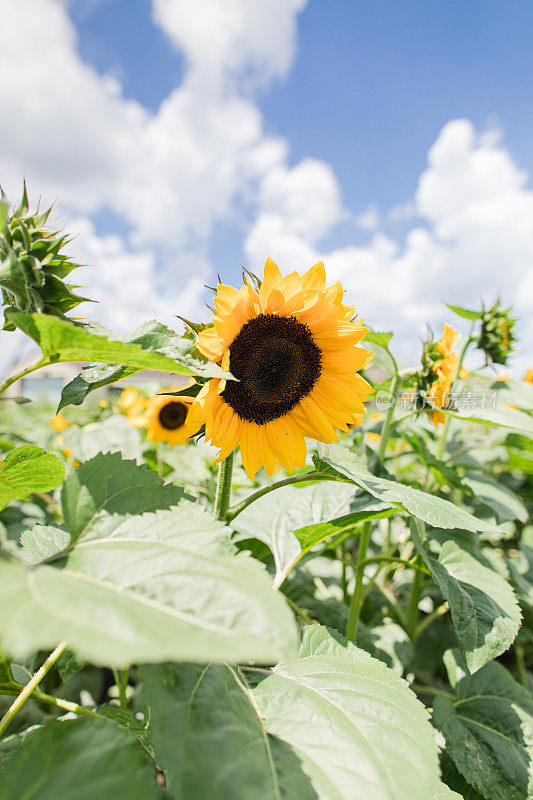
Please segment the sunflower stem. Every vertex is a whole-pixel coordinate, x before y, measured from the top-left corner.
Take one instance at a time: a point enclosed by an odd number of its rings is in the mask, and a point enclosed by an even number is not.
[[[49,364],[49,359],[44,355],[38,362],[14,374],[0,384],[0,394],[4,393],[10,386],[20,379],[33,372]]]
[[[311,481],[326,480],[349,483],[349,480],[343,481],[337,476],[331,475],[312,470],[311,471],[287,478],[275,483],[265,486],[251,494],[238,504],[229,509],[226,513],[226,521],[231,521],[247,507],[264,495],[281,487],[293,484]]]
[[[229,456],[220,463],[217,480],[217,485],[215,499],[214,515],[216,520],[226,521],[231,518],[228,514],[231,492],[232,473],[233,463],[233,451]]]
[[[381,437],[378,452],[378,456],[381,462],[383,462],[389,437],[392,429],[393,417],[397,401],[397,392],[400,381],[400,377],[396,369],[392,380],[391,387],[392,402],[388,410],[381,429]]]
[[[2,736],[11,722],[42,680],[57,661],[66,647],[66,642],[61,642],[49,656],[16,698],[8,710],[0,721],[0,736]]]
[[[351,641],[355,641],[357,630],[363,599],[363,583],[366,555],[370,539],[371,524],[369,520],[362,528],[359,543],[355,573],[355,587],[352,595],[349,612],[346,634],[347,638]]]

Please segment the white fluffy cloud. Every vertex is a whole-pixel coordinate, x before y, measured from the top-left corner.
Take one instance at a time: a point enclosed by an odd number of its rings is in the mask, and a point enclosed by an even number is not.
[[[376,230],[367,246],[350,246],[324,252],[315,238],[301,233],[301,222],[295,225],[289,213],[275,223],[269,205],[264,203],[245,243],[250,260],[259,260],[269,236],[280,236],[271,246],[285,269],[292,267],[299,257],[301,264],[325,258],[330,279],[341,279],[359,312],[376,327],[394,329],[404,355],[414,357],[414,338],[424,335],[426,319],[438,323],[446,319],[442,301],[478,307],[481,299],[490,302],[499,294],[505,302],[514,305],[523,318],[522,339],[531,342],[533,302],[533,191],[527,187],[528,175],[519,169],[497,135],[478,134],[469,120],[459,119],[446,124],[428,153],[428,166],[420,177],[414,201],[405,204],[403,218],[418,218],[421,222],[409,231],[403,244]],[[521,362],[526,363],[528,356],[524,353]]]

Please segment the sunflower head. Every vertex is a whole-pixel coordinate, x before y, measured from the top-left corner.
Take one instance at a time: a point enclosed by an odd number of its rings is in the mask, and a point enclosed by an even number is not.
[[[499,299],[490,309],[483,309],[481,317],[481,326],[478,343],[478,349],[482,350],[485,355],[487,364],[497,364],[506,365],[509,357],[513,350],[516,339],[514,332],[515,319],[509,317],[510,308],[502,309]]]
[[[262,283],[245,281],[240,289],[220,284],[216,292],[213,324],[198,334],[197,346],[205,356],[233,374],[235,381],[211,379],[199,393],[190,411],[188,424],[191,434],[205,424],[206,438],[221,449],[219,460],[225,458],[240,444],[242,460],[248,475],[253,478],[262,465],[270,476],[280,462],[289,472],[306,464],[305,436],[324,442],[338,441],[336,429],[347,431],[350,425],[359,424],[365,411],[364,402],[373,389],[358,372],[368,364],[374,354],[357,346],[367,331],[361,321],[353,321],[354,307],[342,304],[343,291],[340,282],[326,288],[324,264],[319,262],[301,277],[295,271],[283,278],[275,263],[268,258]]]
[[[144,413],[138,420],[147,431],[147,438],[154,443],[165,442],[171,445],[184,445],[191,434],[186,424],[191,404],[194,400],[194,397],[159,394],[148,399]]]
[[[7,199],[2,190],[2,207],[4,212],[0,226],[0,286],[2,293],[2,304],[7,306],[4,330],[14,330],[16,326],[6,315],[11,310],[27,313],[44,313],[63,318],[66,313],[86,299],[72,292],[76,286],[64,282],[64,278],[74,269],[80,266],[61,252],[61,248],[69,242],[68,238],[45,228],[52,208],[41,214],[30,214],[25,184],[22,200],[10,217],[7,212],[8,208]]]
[[[526,372],[524,378],[525,381],[533,384],[533,368],[529,368]]]
[[[68,424],[64,417],[61,413],[58,413],[49,419],[49,423],[53,429],[59,433],[62,433],[68,426]]]
[[[417,377],[416,395],[422,409],[427,399],[434,405],[441,408],[447,404],[451,387],[456,376],[459,359],[457,354],[453,350],[460,338],[460,334],[450,325],[444,324],[442,338],[438,341],[434,341],[431,331],[424,345],[421,360],[421,369]],[[445,421],[445,413],[433,410],[429,412],[430,417],[436,426]]]

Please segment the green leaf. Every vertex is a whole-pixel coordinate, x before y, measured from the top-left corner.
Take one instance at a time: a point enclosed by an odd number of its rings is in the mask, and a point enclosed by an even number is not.
[[[255,707],[251,693],[232,669],[224,665],[185,665],[142,666],[140,673],[143,683],[140,699],[150,707],[152,736],[157,763],[166,771],[168,790],[173,797],[191,800],[281,800],[316,800],[318,795],[313,790],[296,754],[284,743],[268,735]],[[197,761],[201,752],[201,769]]]
[[[180,337],[159,323],[146,323],[153,328],[144,332],[140,329],[136,336],[128,342],[110,339],[106,336],[93,333],[75,323],[44,314],[36,314],[28,315],[10,312],[8,317],[39,345],[44,355],[51,362],[84,360],[90,360],[137,368],[141,370],[152,369],[175,374],[198,374],[204,377],[231,377],[216,365],[206,360],[202,361],[196,355],[194,344],[191,340]]]
[[[521,612],[512,588],[502,575],[492,569],[471,537],[463,533],[441,534],[442,543],[438,557],[433,556],[425,539],[424,527],[415,519],[411,519],[411,531],[413,540],[439,588],[444,598],[448,601],[456,635],[462,653],[471,672],[479,670],[484,664],[500,655],[510,647],[518,632],[521,620]]]
[[[494,510],[500,523],[512,520],[519,520],[523,522],[527,522],[529,515],[526,507],[522,501],[509,487],[502,483],[482,474],[471,472],[464,477],[463,482],[471,491],[477,500],[487,505]]]
[[[473,531],[484,531],[492,533],[500,533],[499,529],[487,522],[476,518],[463,509],[447,501],[406,485],[372,475],[354,453],[339,445],[325,445],[319,444],[318,451],[320,459],[326,470],[349,480],[362,488],[377,499],[389,505],[394,505],[409,514],[437,528],[458,528]],[[318,469],[322,468],[319,462]]]
[[[68,405],[81,405],[89,393],[104,386],[117,382],[125,378],[143,371],[138,368],[112,364],[96,364],[94,365],[82,368],[82,372],[66,385],[64,387],[61,394],[61,398],[58,407],[58,412]]]
[[[459,316],[466,319],[473,321],[481,318],[483,311],[475,311],[466,309],[460,306],[449,304],[445,304],[450,310]]]
[[[434,722],[446,739],[446,751],[468,783],[472,785],[482,796],[494,800],[530,800],[533,789],[533,700],[530,693],[518,684],[501,664],[492,661],[472,676],[466,676],[457,682],[455,701],[442,697],[436,697],[434,701]]]
[[[2,233],[5,228],[7,222],[9,209],[9,204],[2,200],[0,203],[0,233]]]
[[[463,800],[462,796],[457,793],[453,791],[445,784],[441,783],[434,794],[432,800]]]
[[[154,800],[158,797],[155,782],[151,777],[146,763],[135,741],[129,734],[105,720],[79,720],[51,721],[27,735],[5,760],[0,775],[0,796],[5,800],[106,800],[121,798],[131,800]]]
[[[183,490],[178,487],[165,484],[154,471],[148,469],[146,465],[138,466],[135,461],[124,461],[119,453],[97,455],[74,470],[64,484],[61,497],[64,518],[67,527],[75,540],[84,534],[97,517],[109,515],[134,515],[169,507],[177,504],[183,496]]]
[[[30,530],[24,531],[21,536],[21,542],[24,552],[27,556],[25,560],[29,563],[36,563],[50,558],[60,552],[62,552],[70,546],[71,537],[68,531],[52,526],[36,525]]]
[[[364,339],[365,343],[371,343],[379,346],[385,349],[388,349],[388,346],[393,336],[393,332],[381,332],[373,331],[369,330],[365,335]]]
[[[295,530],[294,534],[300,543],[302,550],[301,557],[318,544],[330,538],[339,536],[349,532],[370,520],[387,518],[398,512],[395,506],[389,507],[379,502],[366,502],[366,508],[331,520],[303,527]]]
[[[273,590],[270,577],[262,565],[243,553],[235,555],[227,537],[230,532],[191,502],[171,512],[146,513],[141,517],[120,518],[120,500],[112,497],[118,516],[95,519],[90,515],[72,514],[77,532],[83,520],[85,536],[95,536],[108,526],[108,538],[88,538],[77,543],[64,560],[64,568],[43,565],[26,569],[20,564],[0,561],[0,641],[7,652],[18,656],[40,649],[51,648],[64,639],[78,657],[94,663],[122,668],[137,662],[156,662],[169,659],[180,661],[223,661],[272,663],[291,654],[297,636],[293,618],[282,597]],[[136,490],[142,496],[146,483]],[[132,489],[137,485],[132,474]],[[195,535],[200,528],[204,536]]]
[[[504,402],[498,402],[494,408],[481,409],[477,407],[471,410],[464,406],[458,410],[445,408],[441,409],[444,413],[461,420],[485,425],[498,426],[504,427],[533,434],[533,418],[524,412],[510,407]]]
[[[437,748],[426,710],[402,679],[384,665],[337,634],[323,627],[312,626],[305,629],[297,663],[290,666],[282,664],[253,690],[268,731],[288,743],[302,760],[302,765],[321,800],[353,800],[358,797],[376,800],[429,800],[438,786]]]
[[[140,431],[133,427],[123,415],[115,415],[98,422],[91,423],[82,427],[71,425],[62,433],[64,445],[68,449],[75,460],[83,463],[93,458],[99,453],[120,452],[124,459],[140,459],[141,455]]]
[[[59,458],[34,445],[24,445],[9,452],[0,463],[0,510],[13,500],[18,499],[25,499],[35,492],[45,492],[60,486],[65,477],[64,466]]]
[[[287,574],[302,556],[302,549],[298,540],[293,531],[309,520],[319,521],[339,513],[343,509],[348,510],[354,495],[353,487],[345,485],[321,483],[301,488],[283,487],[260,498],[239,514],[232,525],[239,533],[241,538],[255,538],[267,544],[273,555],[276,569],[275,585],[279,586]]]

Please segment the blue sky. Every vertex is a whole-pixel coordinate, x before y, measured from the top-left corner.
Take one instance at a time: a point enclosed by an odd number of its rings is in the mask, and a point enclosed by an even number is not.
[[[20,0],[10,7],[0,40],[0,65],[20,64],[17,75],[0,87],[0,99],[7,121],[0,150],[0,180],[14,197],[24,176],[35,196],[58,201],[58,220],[77,234],[73,255],[95,266],[82,275],[101,321],[121,332],[154,315],[171,325],[175,313],[203,315],[204,286],[219,272],[227,282],[239,281],[241,262],[259,271],[269,254],[285,269],[303,269],[323,257],[331,280],[341,279],[360,313],[377,328],[395,328],[398,348],[407,359],[415,359],[427,320],[436,328],[447,318],[442,301],[470,304],[501,294],[524,319],[531,319],[533,288],[533,151],[530,132],[533,126],[533,6],[523,1],[351,0],[124,0]],[[525,320],[522,335],[530,339],[533,328]]]
[[[306,156],[327,160],[341,181],[345,203],[356,212],[373,203],[384,209],[408,201],[425,166],[428,149],[449,119],[468,117],[476,126],[501,125],[505,130],[505,141],[520,165],[533,172],[531,133],[533,129],[533,4],[518,0],[445,0],[407,0],[312,0],[299,17],[296,61],[286,80],[274,84],[259,94],[258,101],[269,131],[289,139],[293,163]],[[126,94],[154,111],[183,76],[183,59],[160,29],[152,25],[150,0],[74,0],[70,13],[80,33],[80,54],[102,73],[115,72],[121,79]]]

